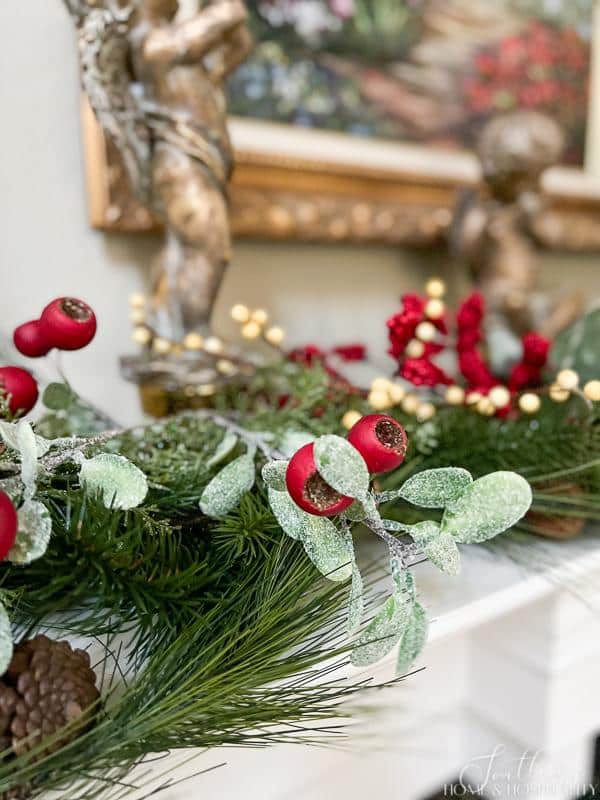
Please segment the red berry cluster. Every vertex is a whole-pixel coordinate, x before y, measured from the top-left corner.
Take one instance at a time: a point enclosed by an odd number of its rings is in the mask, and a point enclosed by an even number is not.
[[[480,50],[475,57],[472,71],[464,82],[464,94],[467,108],[476,115],[486,115],[517,108],[528,108],[548,111],[571,129],[584,126],[587,108],[590,50],[589,45],[574,28],[559,28],[534,20],[522,33],[509,36]]]
[[[27,322],[14,329],[13,340],[19,352],[29,357],[43,357],[53,348],[64,350],[78,350],[88,345],[94,337],[97,325],[95,314],[89,305],[79,299],[68,297],[56,298],[45,307],[39,319]]]
[[[432,318],[427,315],[428,299],[409,292],[402,297],[403,309],[387,321],[391,346],[388,353],[398,360],[400,366],[399,375],[415,385],[430,386],[441,384],[452,384],[452,379],[430,359],[444,349],[443,345],[434,341],[422,342],[417,354],[411,353],[411,344],[418,343],[417,334],[417,327],[424,322],[429,322],[442,336],[448,333],[445,313]]]
[[[533,332],[525,335],[522,340],[523,352],[521,361],[512,368],[508,383],[509,389],[513,392],[517,392],[527,388],[533,388],[542,385],[542,371],[547,363],[551,341],[539,334]]]
[[[84,347],[91,342],[96,332],[97,323],[93,310],[84,302],[75,298],[63,297],[54,300],[45,307],[39,319],[30,321],[17,327],[12,335],[16,348],[25,356],[37,358],[45,355],[53,348],[64,350],[76,350]],[[9,411],[14,415],[28,413],[34,406],[38,398],[38,386],[32,375],[26,370],[13,366],[0,367],[0,394],[7,398]]]
[[[286,484],[290,495],[297,505],[308,513],[319,516],[332,516],[342,512],[355,501],[352,497],[342,495],[330,486],[319,474],[314,457],[314,445],[309,443],[298,450],[290,460],[286,473]],[[347,435],[348,441],[360,452],[370,472],[379,473],[391,471],[403,462],[408,444],[407,436],[402,425],[390,416],[377,414],[362,417],[352,428]]]
[[[478,344],[484,339],[482,327],[485,311],[483,296],[478,292],[473,292],[460,306],[456,317],[457,333],[457,341],[456,345],[459,369],[466,382],[469,389],[485,394],[495,385],[500,383],[492,374],[478,349]]]
[[[13,546],[18,532],[18,519],[16,509],[10,498],[4,491],[0,490],[0,561],[4,560]]]

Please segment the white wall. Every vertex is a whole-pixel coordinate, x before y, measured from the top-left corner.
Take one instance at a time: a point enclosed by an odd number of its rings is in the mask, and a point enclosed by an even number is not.
[[[99,334],[90,349],[65,357],[69,377],[79,390],[125,423],[138,417],[137,390],[119,379],[117,355],[131,350],[127,297],[133,290],[145,290],[150,262],[159,245],[157,238],[107,235],[90,230],[87,217],[80,130],[77,56],[72,24],[60,0],[4,0],[0,9],[0,76],[1,141],[0,154],[0,330],[9,335],[16,324],[37,315],[47,301],[64,293],[82,296],[96,308],[100,323]],[[287,329],[290,344],[314,341],[324,345],[353,340],[365,341],[379,361],[385,363],[385,319],[396,307],[400,292],[418,287],[430,272],[459,275],[443,253],[431,256],[384,248],[328,247],[239,242],[215,312],[214,326],[221,335],[236,332],[226,313],[236,300],[263,306]],[[591,263],[585,271],[586,281],[591,275]],[[565,277],[563,269],[553,273]]]

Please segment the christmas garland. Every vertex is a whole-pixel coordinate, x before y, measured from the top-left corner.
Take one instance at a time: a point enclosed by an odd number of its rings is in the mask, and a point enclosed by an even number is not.
[[[340,704],[361,687],[361,679],[331,678],[332,665],[369,666],[398,645],[398,674],[407,672],[426,640],[427,614],[418,601],[411,565],[425,556],[450,575],[459,570],[458,544],[488,540],[518,521],[530,507],[531,491],[523,478],[504,469],[475,481],[465,469],[446,467],[418,473],[397,489],[381,492],[369,473],[396,474],[407,453],[405,430],[390,415],[363,416],[346,438],[327,431],[326,415],[313,412],[327,402],[345,402],[356,394],[328,373],[287,361],[257,373],[246,397],[222,395],[223,410],[192,413],[130,431],[97,433],[98,418],[67,384],[51,384],[43,394],[49,411],[35,428],[23,417],[37,400],[37,385],[28,370],[0,367],[5,420],[0,423],[4,450],[0,455],[0,539],[4,560],[0,567],[0,731],[6,748],[0,758],[0,791],[3,797],[34,796],[53,788],[65,796],[122,797],[124,777],[149,754],[179,748],[261,744],[323,735],[318,721],[344,713]],[[15,331],[15,345],[35,358],[52,348],[75,349],[86,345],[95,333],[95,317],[85,302],[60,297],[34,322]],[[357,520],[387,543],[392,581],[389,598],[371,613],[354,553],[352,530]],[[415,523],[382,516],[380,509],[397,501],[438,519]],[[99,659],[54,638],[74,634],[103,646]],[[94,434],[74,436],[77,419],[92,427]],[[231,407],[233,397],[253,406],[242,414]],[[281,389],[289,397],[281,408]]]

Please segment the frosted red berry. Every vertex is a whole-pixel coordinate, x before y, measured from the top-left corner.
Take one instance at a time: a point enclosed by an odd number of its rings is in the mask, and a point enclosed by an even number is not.
[[[20,353],[28,357],[35,358],[45,356],[52,347],[51,343],[47,341],[43,333],[39,320],[32,320],[21,325],[16,328],[13,334],[13,339],[15,346]]]
[[[0,367],[0,393],[4,396],[8,397],[8,405],[11,412],[14,416],[18,413],[22,415],[27,414],[36,404],[38,397],[38,387],[36,382],[32,375],[27,371],[21,368],[12,366]]]
[[[4,491],[0,490],[0,561],[4,560],[13,546],[18,532],[18,519],[16,510],[10,498]]]
[[[298,450],[290,460],[286,473],[286,483],[289,494],[298,506],[308,513],[319,516],[332,516],[342,512],[352,504],[353,498],[341,494],[327,484],[318,471],[314,457],[314,443],[309,443]]]
[[[398,467],[404,460],[408,444],[406,433],[402,425],[397,420],[387,415],[373,414],[362,417],[352,428],[348,434],[347,439],[362,455],[370,472],[377,473],[388,472]]]
[[[40,320],[41,331],[46,340],[54,347],[63,350],[76,350],[84,347],[91,342],[96,332],[97,324],[95,315],[91,307],[81,300],[70,297],[63,297],[53,301],[43,310]]]

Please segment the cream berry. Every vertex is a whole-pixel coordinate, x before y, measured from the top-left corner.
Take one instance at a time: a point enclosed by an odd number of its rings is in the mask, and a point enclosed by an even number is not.
[[[89,305],[78,299],[64,296],[53,301],[43,310],[40,320],[41,331],[46,340],[54,347],[63,350],[76,350],[84,347],[91,342],[95,335],[97,326],[95,314]]]
[[[408,444],[407,436],[403,427],[398,421],[387,415],[373,414],[362,417],[352,428],[347,435],[348,440],[362,455],[371,473],[379,473],[391,471],[400,465],[404,460]]]
[[[8,397],[8,406],[12,414],[27,414],[35,405],[38,398],[38,387],[36,382],[32,375],[27,371],[21,368],[12,366],[0,367],[0,393],[4,396]]]
[[[15,346],[20,353],[28,357],[35,358],[45,356],[52,347],[51,343],[47,341],[44,335],[39,320],[32,320],[21,325],[16,328],[13,334],[13,339]]]
[[[16,539],[18,528],[18,519],[16,510],[10,498],[4,491],[0,490],[0,561],[4,560],[13,546]]]
[[[313,443],[309,443],[298,450],[290,460],[286,473],[286,484],[290,495],[297,505],[306,512],[319,516],[332,516],[342,512],[352,504],[353,498],[341,494],[327,484],[317,470],[313,449]]]

